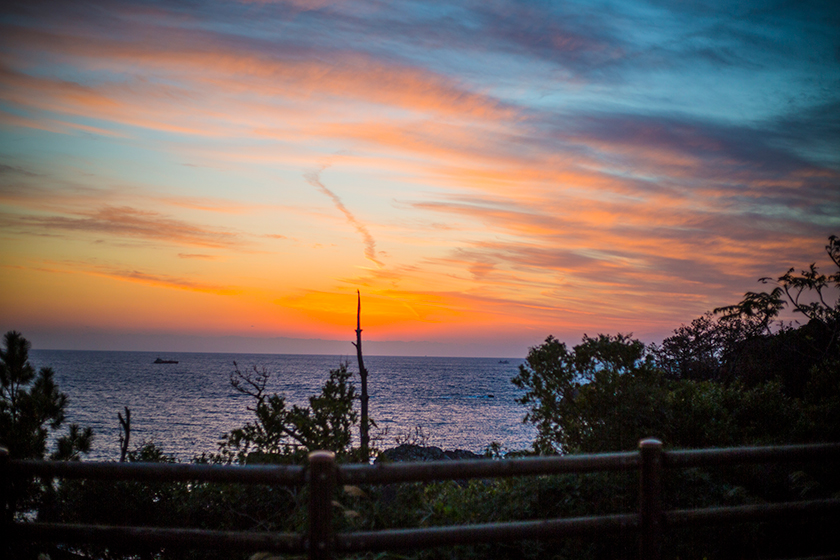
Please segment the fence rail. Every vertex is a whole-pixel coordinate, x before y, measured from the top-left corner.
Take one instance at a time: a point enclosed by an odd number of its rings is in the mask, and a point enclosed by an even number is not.
[[[506,541],[517,539],[553,539],[574,535],[596,535],[631,532],[639,534],[639,558],[656,560],[659,556],[664,533],[669,528],[720,523],[800,519],[804,516],[840,515],[840,499],[684,510],[663,510],[661,495],[665,469],[767,462],[828,462],[840,468],[840,444],[829,444],[663,451],[660,440],[642,439],[637,452],[477,461],[448,461],[362,465],[338,465],[332,452],[316,451],[309,455],[309,466],[240,466],[9,460],[7,451],[0,447],[0,473],[5,482],[13,477],[76,478],[107,480],[194,481],[297,486],[310,485],[309,528],[307,534],[126,527],[13,521],[7,495],[2,496],[4,533],[16,542],[47,542],[108,544],[294,553],[306,553],[310,559],[325,560],[337,553],[429,548],[438,546]],[[336,485],[380,485],[405,482],[420,482],[632,470],[639,470],[639,512],[614,515],[426,528],[335,533],[332,529],[332,499]]]

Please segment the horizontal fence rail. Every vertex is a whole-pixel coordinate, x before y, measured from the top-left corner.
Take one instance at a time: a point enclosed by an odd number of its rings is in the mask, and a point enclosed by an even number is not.
[[[131,545],[146,549],[152,547],[247,551],[252,552],[269,551],[291,553],[304,553],[306,549],[304,536],[299,534],[258,532],[226,531],[217,531],[194,529],[179,529],[148,527],[120,527],[72,524],[41,523],[35,522],[23,523],[13,523],[11,534],[14,540],[30,542],[56,542],[72,544],[91,543],[124,547]]]
[[[840,444],[828,444],[663,451],[660,440],[642,439],[637,452],[493,460],[437,461],[420,463],[336,464],[334,453],[319,450],[309,455],[309,466],[267,465],[226,466],[220,465],[35,461],[31,460],[9,460],[7,451],[0,447],[0,473],[5,483],[13,478],[78,478],[98,480],[190,481],[297,486],[309,485],[309,529],[306,534],[61,524],[12,520],[7,495],[3,495],[5,533],[15,542],[95,543],[107,545],[184,548],[292,553],[307,553],[310,559],[329,559],[337,552],[357,552],[430,548],[439,546],[509,541],[517,539],[555,539],[571,535],[639,534],[639,558],[659,559],[664,532],[670,528],[735,522],[800,520],[809,516],[840,515],[840,500],[835,499],[684,510],[662,510],[661,496],[664,470],[769,462],[827,462],[840,469]],[[440,527],[335,533],[332,529],[332,498],[337,485],[382,485],[400,483],[639,470],[639,509],[637,513],[599,516]]]
[[[386,463],[372,465],[356,464],[339,466],[339,479],[342,484],[385,484],[405,482],[428,482],[436,480],[457,480],[558,474],[569,473],[584,473],[610,471],[625,471],[639,469],[639,452],[625,452],[590,455],[579,455],[523,458],[506,460],[475,460]]]
[[[832,444],[819,444],[755,447],[725,448],[719,448],[692,450],[681,450],[663,451],[663,462],[665,467],[680,468],[703,466],[722,466],[726,465],[767,462],[794,462],[840,460],[840,444]]]
[[[92,462],[68,461],[20,460],[9,461],[5,469],[9,476],[30,476],[78,479],[158,481],[191,481],[251,484],[273,484],[290,486],[306,484],[307,468],[300,466],[274,465],[251,465],[241,466],[198,464]]]
[[[531,521],[413,529],[384,530],[365,532],[341,533],[337,535],[337,549],[343,552],[354,552],[396,550],[409,550],[442,546],[497,542],[508,542],[512,540],[533,539],[556,539],[560,537],[609,534],[626,531],[634,531],[638,529],[638,516],[634,514],[608,516],[571,518]]]

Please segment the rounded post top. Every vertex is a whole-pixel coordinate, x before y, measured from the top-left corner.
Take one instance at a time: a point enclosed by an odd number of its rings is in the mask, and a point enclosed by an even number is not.
[[[653,438],[646,438],[639,441],[639,448],[644,449],[661,448],[663,444],[659,439]]]
[[[331,451],[321,450],[317,450],[309,453],[308,457],[310,463],[317,462],[334,462],[335,458],[335,453]]]

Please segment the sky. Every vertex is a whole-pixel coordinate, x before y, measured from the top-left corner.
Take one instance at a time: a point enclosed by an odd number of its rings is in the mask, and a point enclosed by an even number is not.
[[[0,328],[19,330],[38,348],[354,354],[357,289],[361,294],[364,349],[371,354],[521,357],[550,334],[574,345],[584,334],[629,333],[649,343],[714,308],[735,303],[762,278],[816,262],[827,267],[824,246],[829,235],[840,234],[840,5],[835,2],[495,1],[143,1],[41,2],[3,2],[0,24]]]

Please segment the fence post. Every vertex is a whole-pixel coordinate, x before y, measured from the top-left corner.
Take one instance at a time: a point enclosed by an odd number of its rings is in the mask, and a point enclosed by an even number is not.
[[[661,500],[662,456],[662,442],[652,437],[639,441],[639,446],[641,462],[640,475],[640,490],[639,511],[641,528],[640,551],[640,560],[659,560],[661,553],[662,531],[662,523],[663,517]]]
[[[328,451],[314,451],[309,454],[310,476],[309,534],[309,560],[330,560],[332,556],[333,541],[332,528],[332,502],[336,480],[335,453]]]
[[[2,518],[0,518],[0,534],[7,535],[1,539],[6,542],[0,543],[0,554],[12,557],[11,551],[12,545],[9,539],[11,535],[11,525],[13,521],[13,512],[11,502],[11,478],[8,472],[9,450],[4,446],[0,446],[0,508],[2,508]]]
[[[0,477],[0,507],[2,507],[2,518],[0,521],[4,526],[8,521],[9,524],[13,520],[13,516],[11,500],[11,478],[8,473],[9,450],[4,446],[0,446],[0,474],[3,474]]]

